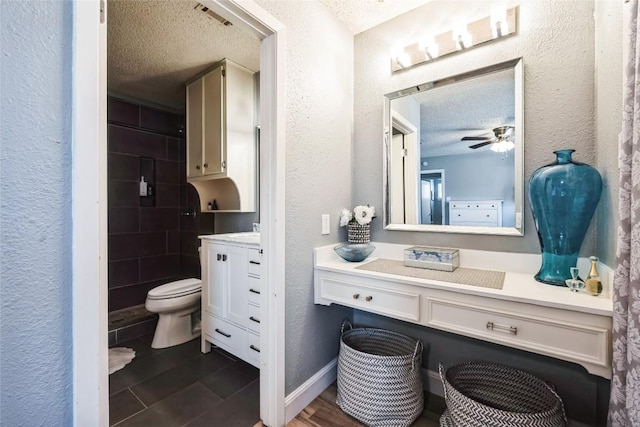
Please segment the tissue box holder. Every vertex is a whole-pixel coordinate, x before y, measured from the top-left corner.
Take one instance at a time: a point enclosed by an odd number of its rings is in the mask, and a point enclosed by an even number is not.
[[[423,268],[451,272],[455,270],[459,265],[459,251],[456,249],[450,249],[431,247],[415,246],[404,250],[404,266]]]

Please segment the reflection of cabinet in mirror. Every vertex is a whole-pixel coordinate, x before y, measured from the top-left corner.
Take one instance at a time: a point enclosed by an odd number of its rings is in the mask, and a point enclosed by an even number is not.
[[[254,72],[228,60],[223,60],[212,69],[188,83],[186,87],[187,115],[187,179],[199,192],[202,211],[206,210],[207,203],[215,199],[220,210],[255,211],[255,206],[257,157],[256,150]]]
[[[503,200],[459,200],[449,202],[449,215],[450,225],[480,226],[489,227],[502,227],[502,210]]]

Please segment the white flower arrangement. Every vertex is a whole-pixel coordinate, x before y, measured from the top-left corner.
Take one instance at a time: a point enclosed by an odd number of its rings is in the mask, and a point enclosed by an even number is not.
[[[340,218],[340,226],[346,226],[352,221],[356,221],[358,224],[363,225],[369,224],[375,217],[375,208],[371,206],[367,205],[367,206],[360,205],[355,207],[352,211],[345,209],[342,210]]]

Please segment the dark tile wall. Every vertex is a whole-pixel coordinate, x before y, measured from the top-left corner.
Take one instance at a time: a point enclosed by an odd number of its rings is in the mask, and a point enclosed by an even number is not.
[[[199,211],[199,198],[194,188],[186,183],[186,146],[183,134],[185,116],[146,107],[109,96],[108,105],[108,164],[109,312],[144,303],[148,291],[154,287],[170,281],[188,277],[200,277],[200,267],[198,254],[198,234],[210,234],[214,232],[213,214],[201,215]],[[155,174],[153,203],[139,196],[140,157],[152,158],[155,164]]]

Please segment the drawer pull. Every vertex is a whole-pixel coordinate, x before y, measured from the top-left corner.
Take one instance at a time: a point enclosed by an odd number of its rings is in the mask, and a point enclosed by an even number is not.
[[[353,299],[358,299],[360,295],[361,294],[354,294],[353,297]]]
[[[220,334],[228,338],[232,337],[231,336],[231,335],[224,332],[223,332],[217,328],[216,327],[215,331]]]
[[[251,264],[257,265],[260,265],[260,262],[251,260],[248,262]]]
[[[260,349],[254,346],[255,345],[250,345],[250,349],[251,349],[259,353],[260,353]]]
[[[250,287],[249,292],[257,294],[260,294],[260,291],[256,290],[252,288],[251,289]]]
[[[217,254],[217,261],[220,261],[222,257],[221,254]]]
[[[370,301],[374,298],[372,296],[368,296],[364,299],[368,302]]]
[[[495,324],[491,321],[487,322],[486,327],[488,330],[493,330],[501,332],[509,333],[510,334],[517,335],[517,328],[518,327]]]
[[[260,323],[260,320],[255,318],[252,316],[250,316],[249,319],[254,322],[259,323]]]
[[[222,261],[225,262],[226,262],[227,258],[227,256],[228,255],[224,254],[222,256]]]

